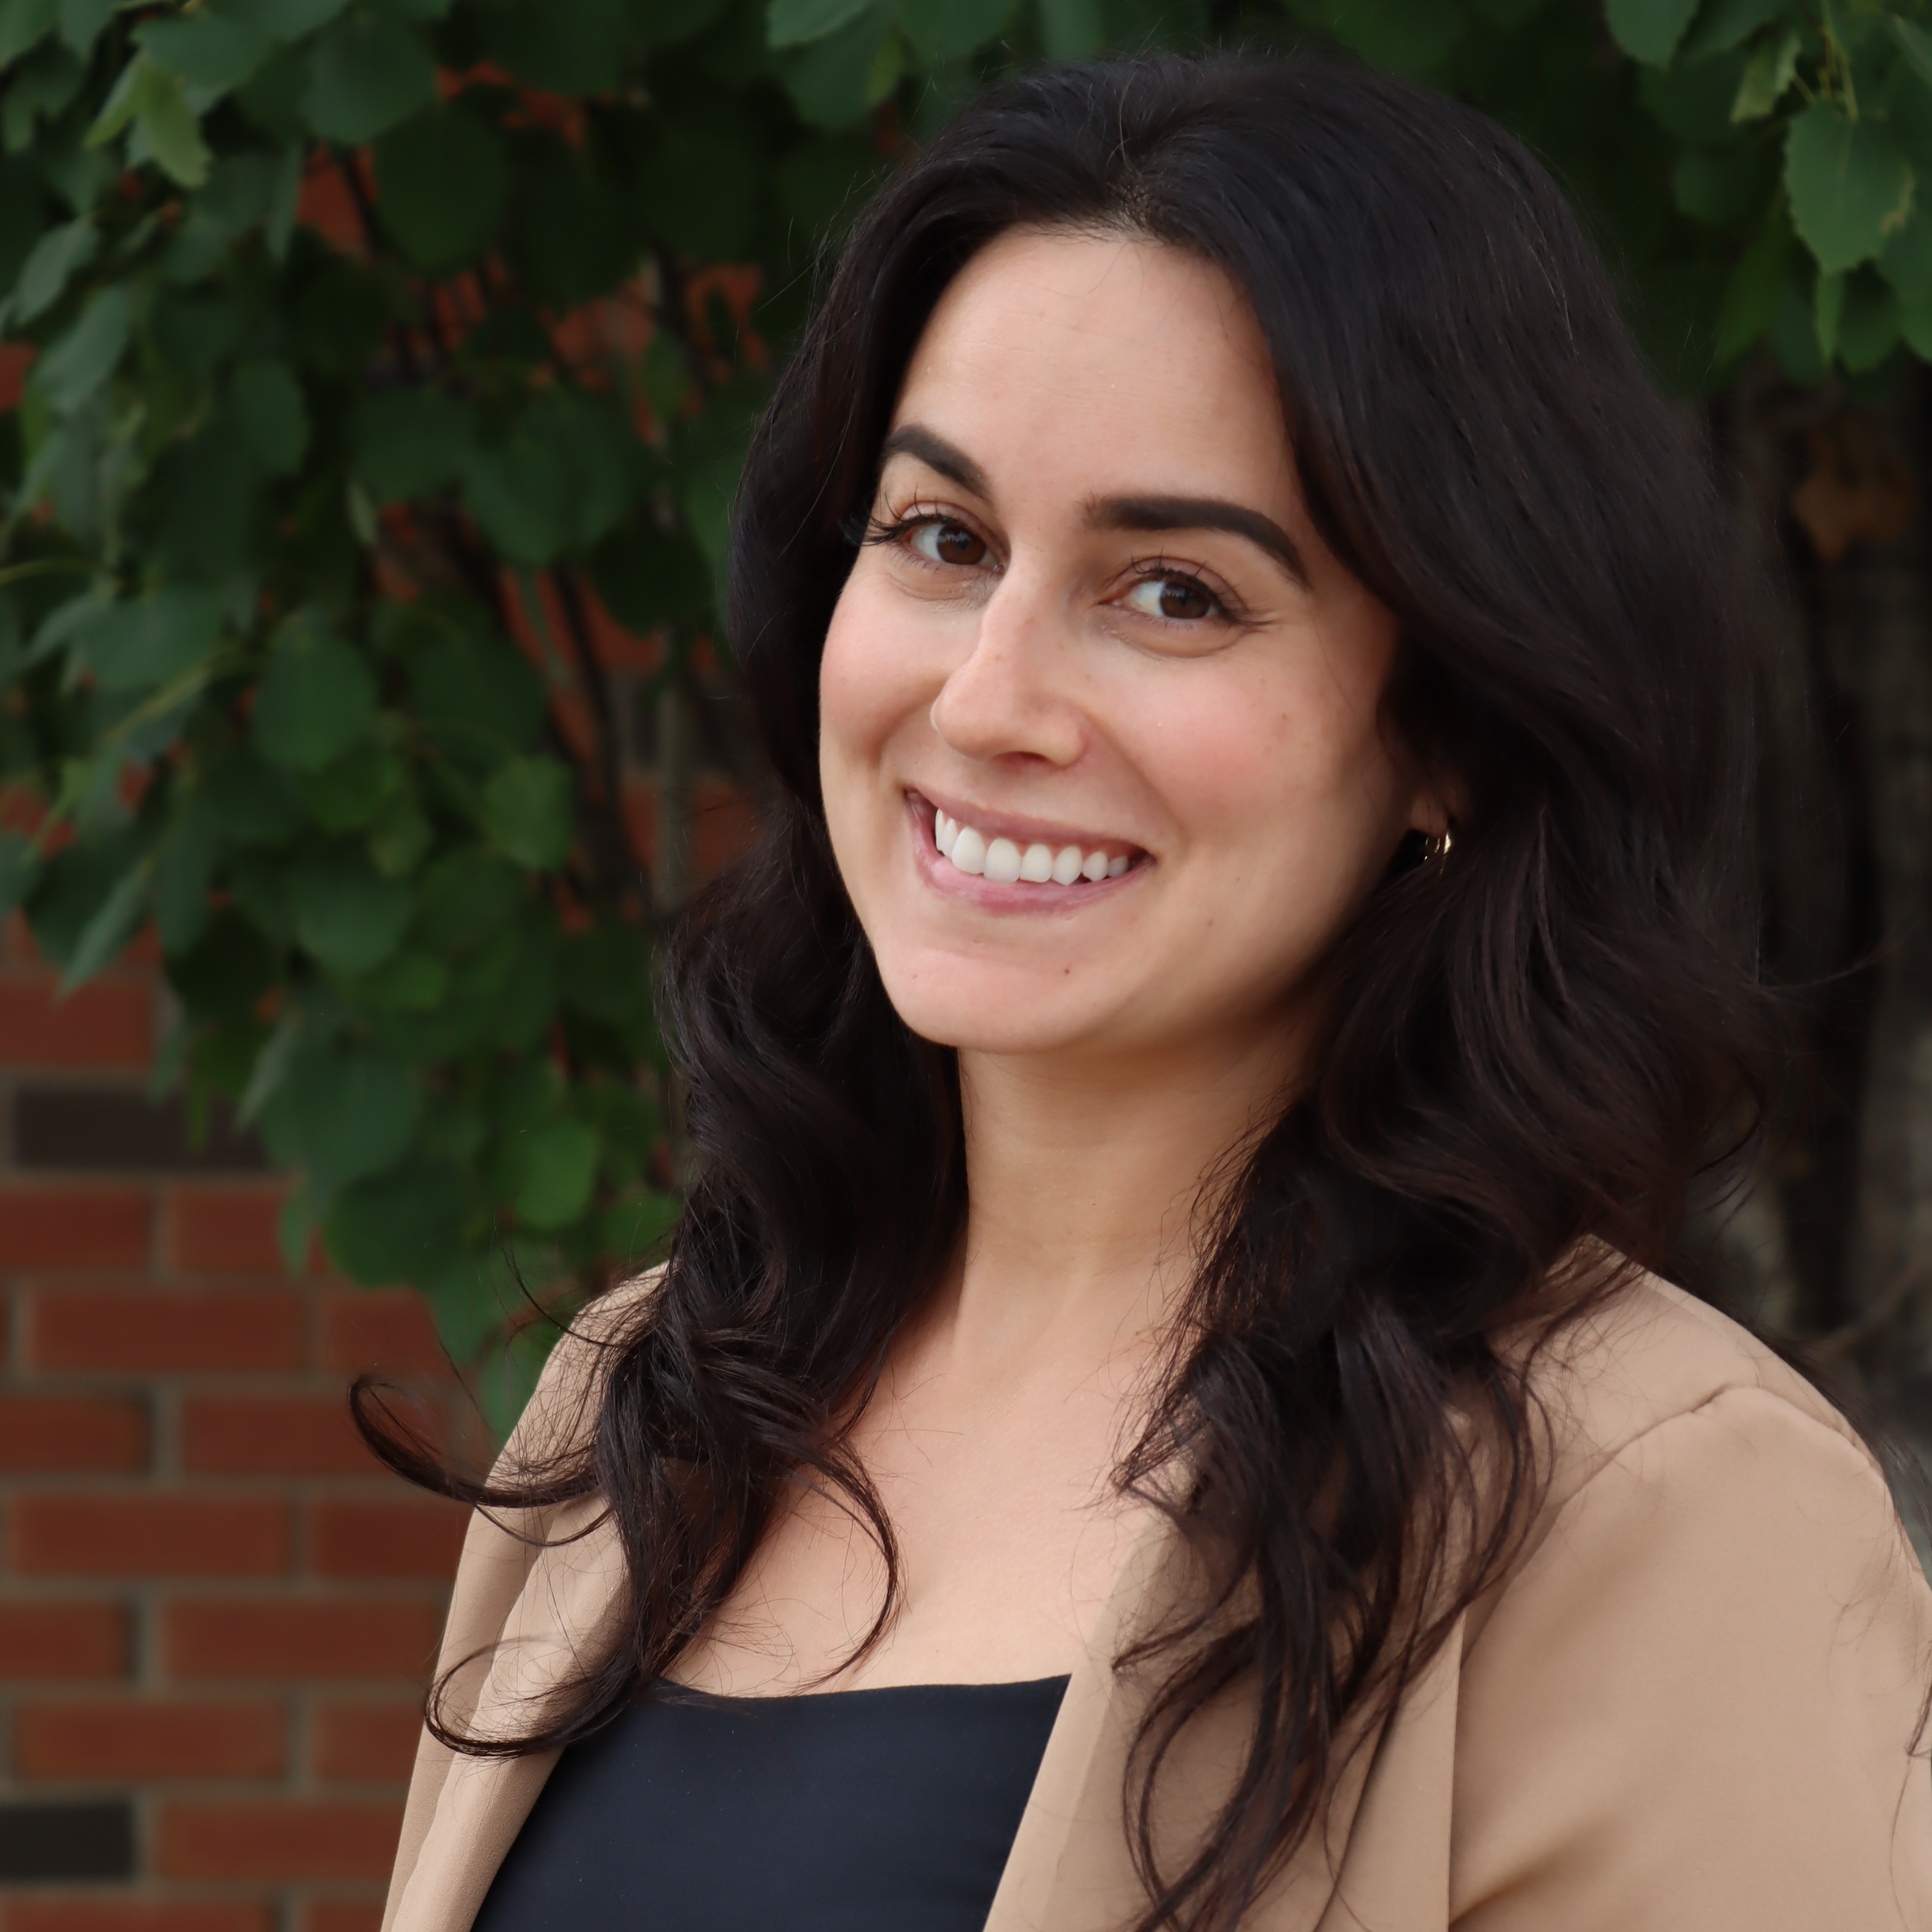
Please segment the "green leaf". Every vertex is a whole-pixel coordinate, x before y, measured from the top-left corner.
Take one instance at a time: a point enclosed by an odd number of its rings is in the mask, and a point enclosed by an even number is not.
[[[122,876],[81,931],[59,983],[58,998],[65,998],[118,957],[135,932],[146,908],[152,881],[152,862],[144,859]]]
[[[488,56],[518,80],[548,92],[575,97],[609,94],[620,87],[627,58],[641,28],[649,28],[650,7],[634,10],[621,0],[573,0],[561,8],[551,0],[510,0],[479,11],[478,22]]]
[[[903,44],[893,30],[891,10],[880,0],[838,28],[786,57],[781,71],[783,84],[800,117],[812,126],[832,130],[849,126],[885,98],[898,77],[893,56],[902,54]]]
[[[1932,302],[1932,212],[1919,206],[1904,226],[1889,238],[1878,261],[1878,268],[1909,306]]]
[[[286,43],[302,40],[342,14],[350,0],[229,0],[228,11],[275,40]]]
[[[1748,60],[1730,112],[1731,122],[1739,124],[1769,116],[1793,83],[1802,40],[1795,28],[1779,38],[1768,39],[1754,48]]]
[[[1835,104],[1820,98],[1794,118],[1786,138],[1785,177],[1794,226],[1826,274],[1841,272],[1878,255],[1892,233],[1903,228],[1911,211],[1915,178],[1910,164],[1869,118],[1852,122]]]
[[[0,0],[0,68],[10,64],[52,31],[57,20],[56,0]]]
[[[427,868],[419,886],[419,926],[427,943],[440,950],[460,952],[488,938],[508,922],[524,897],[525,886],[518,872],[502,860],[478,847],[446,854]]]
[[[441,392],[402,388],[379,392],[358,401],[352,419],[350,433],[357,473],[378,506],[426,496],[456,481],[474,456],[476,443],[472,414],[464,404]]]
[[[607,1025],[623,1026],[650,1007],[652,986],[650,955],[641,935],[629,927],[608,924],[567,935],[560,955],[560,983],[565,1000],[574,1009]]]
[[[446,1266],[451,1250],[458,1246],[472,1207],[472,1188],[460,1169],[451,1162],[416,1160],[384,1174],[353,1183],[338,1194],[323,1223],[323,1240],[332,1258],[351,1279],[367,1287],[408,1282]]]
[[[113,373],[128,344],[132,314],[130,292],[124,284],[115,284],[96,290],[79,320],[40,357],[32,370],[32,386],[57,412],[70,415],[86,404]]]
[[[445,272],[473,259],[490,237],[502,207],[508,176],[508,158],[502,137],[494,124],[460,103],[434,106],[384,136],[376,148],[374,159],[379,209],[384,225],[418,266],[431,272]]]
[[[1009,26],[1016,11],[1015,0],[916,0],[916,4],[901,6],[900,19],[906,36],[922,58],[930,64],[956,58],[999,37]]]
[[[224,836],[240,845],[271,848],[286,843],[303,823],[302,800],[289,775],[263,760],[244,745],[211,765],[204,782],[204,796]]]
[[[1820,275],[1814,292],[1814,304],[1816,334],[1820,353],[1828,366],[1836,354],[1840,319],[1843,310],[1846,279],[1842,273]]]
[[[1678,46],[1678,57],[1688,63],[1735,49],[1785,11],[1789,0],[1708,0],[1698,14],[1695,26]]]
[[[297,939],[322,965],[337,974],[352,976],[367,973],[392,953],[410,922],[415,902],[406,884],[382,878],[360,854],[340,854],[297,865],[289,874],[288,890]]]
[[[626,1195],[609,1208],[603,1216],[603,1240],[605,1250],[621,1270],[632,1271],[659,1258],[682,1214],[682,1204],[677,1196],[661,1192],[640,1190]]]
[[[86,66],[63,46],[45,43],[32,57],[23,62],[6,90],[4,107],[0,109],[0,129],[3,129],[6,150],[13,154],[25,152],[34,144],[38,125],[56,119],[76,98],[86,78]]]
[[[678,121],[664,124],[658,146],[648,158],[640,173],[640,188],[651,226],[672,248],[698,262],[728,262],[742,260],[750,250],[757,217],[761,176],[755,158],[740,140],[724,133]]]
[[[1716,326],[1716,350],[1720,363],[1731,363],[1746,352],[1772,323],[1790,280],[1793,239],[1781,211],[1746,250],[1728,282]]]
[[[203,795],[196,793],[178,817],[158,857],[156,874],[156,923],[158,938],[170,960],[188,954],[204,934],[211,920],[209,894],[221,848],[220,827]]]
[[[321,35],[310,52],[304,110],[310,127],[324,140],[351,146],[368,143],[411,117],[436,98],[435,66],[420,37],[391,14],[361,8],[337,22]]]
[[[1604,17],[1613,38],[1624,52],[1641,62],[1660,67],[1667,66],[1698,10],[1699,0],[1605,0]]]
[[[515,758],[505,764],[490,780],[483,795],[483,824],[494,843],[514,862],[532,870],[549,870],[560,866],[568,856],[574,838],[573,784],[569,769],[553,758],[536,756]]]
[[[0,830],[0,914],[10,913],[18,907],[33,889],[39,876],[41,865],[38,850],[34,842],[18,831]]]
[[[1897,294],[1871,269],[1858,270],[1844,281],[1842,305],[1836,332],[1836,354],[1844,367],[1855,374],[1872,371],[1885,362],[1900,340],[1903,308]]]
[[[283,1138],[292,1143],[299,1159],[327,1190],[383,1172],[398,1164],[415,1141],[423,1095],[420,1083],[398,1063],[366,1048],[314,1049],[298,1054],[272,1106]]]
[[[254,741],[267,758],[302,772],[318,770],[339,756],[362,733],[374,710],[377,694],[374,680],[360,653],[324,628],[319,619],[298,616],[286,622],[277,635],[256,698],[250,724]]]
[[[139,161],[144,150],[171,179],[184,188],[197,188],[207,180],[212,156],[202,136],[198,116],[189,104],[182,80],[144,59],[138,64],[133,101],[136,143],[130,150],[130,160]]]
[[[1932,35],[1912,22],[1894,14],[1888,22],[1898,45],[1915,72],[1929,86],[1932,86]]]
[[[271,475],[292,475],[298,470],[310,437],[310,424],[302,388],[285,362],[263,357],[242,364],[233,378],[230,395],[236,422],[263,469]]]
[[[29,322],[58,300],[72,275],[92,260],[99,248],[99,232],[90,216],[48,230],[34,246],[22,268],[10,302],[9,320],[16,325]]]
[[[61,40],[83,61],[91,54],[95,43],[115,12],[116,0],[58,0],[58,22]]]
[[[302,789],[312,817],[327,831],[351,831],[370,824],[403,784],[401,762],[388,746],[364,736],[329,765],[304,777]],[[396,875],[378,863],[386,876]]]
[[[1100,50],[1106,36],[1099,0],[1040,0],[1040,10],[1046,53],[1054,60],[1087,58]]]
[[[560,140],[525,142],[515,166],[510,249],[519,275],[537,302],[557,309],[572,308],[617,287],[632,274],[643,253],[644,240],[628,201],[616,183]],[[705,205],[715,197],[696,177],[680,176],[676,191]]]
[[[872,0],[770,0],[766,14],[768,44],[776,48],[790,47],[820,40],[854,19],[872,4]]]
[[[712,595],[713,575],[706,556],[687,537],[665,532],[652,522],[630,524],[606,538],[590,559],[589,571],[598,596],[617,621],[638,636],[646,636],[667,623],[700,620],[710,612]]]
[[[273,44],[266,34],[245,20],[205,6],[192,13],[149,19],[136,28],[134,38],[148,59],[158,67],[217,98],[246,81],[266,58]]]
[[[527,1132],[514,1148],[510,1162],[516,1178],[511,1204],[520,1224],[539,1229],[560,1228],[577,1219],[589,1204],[602,1146],[596,1131],[579,1120],[554,1120]]]
[[[470,463],[464,484],[466,506],[493,544],[513,563],[542,566],[566,551],[590,547],[620,521],[630,506],[635,479],[633,438],[614,410],[574,394],[554,388],[542,392],[526,406],[505,440],[478,450]]]
[[[206,658],[218,646],[222,627],[223,598],[219,592],[178,586],[164,587],[110,607],[85,632],[78,657],[102,690],[115,692],[143,689],[170,682]]]
[[[412,650],[408,663],[412,698],[424,724],[446,753],[462,764],[495,766],[504,754],[525,748],[542,729],[548,696],[542,675],[509,640],[498,635],[482,639],[466,632],[445,631],[427,638]]]

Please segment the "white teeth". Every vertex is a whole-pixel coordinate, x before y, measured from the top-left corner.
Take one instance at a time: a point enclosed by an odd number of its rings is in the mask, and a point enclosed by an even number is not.
[[[949,856],[954,868],[968,874],[979,875],[985,872],[987,853],[986,843],[982,834],[970,826],[962,826],[957,830]]]
[[[994,884],[1011,884],[1017,881],[1021,875],[1022,854],[1016,842],[1003,837],[995,837],[986,848],[983,875]]]
[[[1129,856],[1098,850],[1087,852],[1072,844],[1056,850],[1043,842],[1034,842],[1022,848],[1017,842],[1000,836],[988,841],[982,832],[936,809],[933,828],[934,846],[961,872],[986,878],[996,884],[1054,882],[1066,886],[1082,878],[1094,882],[1124,875],[1132,863]]]

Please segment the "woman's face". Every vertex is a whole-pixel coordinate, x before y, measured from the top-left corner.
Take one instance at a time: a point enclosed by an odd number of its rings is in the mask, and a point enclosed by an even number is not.
[[[1324,548],[1301,502],[1263,338],[1245,300],[1218,270],[1142,240],[1021,231],[989,245],[950,286],[913,357],[887,441],[872,525],[832,616],[821,670],[821,778],[837,861],[897,1011],[916,1034],[966,1050],[1003,1054],[1156,1052],[1221,1044],[1242,1054],[1295,1040],[1312,970],[1385,868],[1405,830],[1440,829],[1439,808],[1378,725],[1378,704],[1397,643],[1395,620]]]

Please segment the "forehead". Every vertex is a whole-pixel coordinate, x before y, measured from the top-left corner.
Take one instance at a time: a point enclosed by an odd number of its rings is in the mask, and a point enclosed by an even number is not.
[[[1174,248],[1134,236],[1020,230],[1001,236],[972,260],[945,292],[915,350],[895,412],[895,427],[914,421],[959,445],[1001,489],[1027,479],[1064,489],[1072,472],[1088,472],[1083,491],[1189,489],[1276,499],[1292,489],[1292,466],[1275,380],[1261,329],[1244,296],[1220,269]]]

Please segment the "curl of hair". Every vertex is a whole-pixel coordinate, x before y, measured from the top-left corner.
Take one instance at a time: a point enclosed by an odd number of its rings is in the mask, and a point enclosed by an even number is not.
[[[1672,1248],[1690,1180],[1764,1064],[1761,998],[1725,944],[1724,857],[1744,848],[1745,662],[1730,521],[1703,448],[1642,369],[1593,248],[1544,170],[1480,114],[1396,80],[1324,61],[1227,55],[1058,67],[983,98],[896,174],[856,228],[750,450],[731,550],[730,628],[775,779],[755,848],[693,905],[669,955],[666,1030],[686,1081],[696,1174],[661,1285],[604,1349],[597,1395],[578,1447],[465,1495],[509,1506],[596,1493],[616,1520],[632,1585],[619,1646],[544,1723],[508,1744],[444,1732],[458,1749],[541,1750],[586,1735],[656,1682],[728,1598],[789,1483],[808,1472],[845,1499],[894,1563],[891,1525],[845,1441],[896,1327],[935,1286],[958,1244],[967,1205],[958,1094],[952,1055],[912,1035],[892,1010],[833,862],[818,784],[818,665],[905,367],[940,293],[979,249],[1016,226],[1148,237],[1215,266],[1246,295],[1272,353],[1286,428],[1311,516],[1339,558],[1400,620],[1386,721],[1460,801],[1446,856],[1404,850],[1332,958],[1328,1023],[1302,1087],[1270,1128],[1230,1156],[1153,1419],[1118,1474],[1171,1514],[1213,1582],[1197,1613],[1139,1640],[1120,1666],[1160,1670],[1124,1800],[1150,1899],[1141,1925],[1223,1932],[1316,1826],[1351,1736],[1366,1734],[1503,1562],[1538,1470],[1527,1356],[1498,1337],[1526,1320],[1546,1335],[1605,1290],[1609,1277],[1555,1266],[1581,1240],[1653,1266]],[[1237,1684],[1258,1714],[1246,1762],[1210,1833],[1181,1869],[1157,1869],[1151,1821],[1162,1760],[1192,1714]]]

